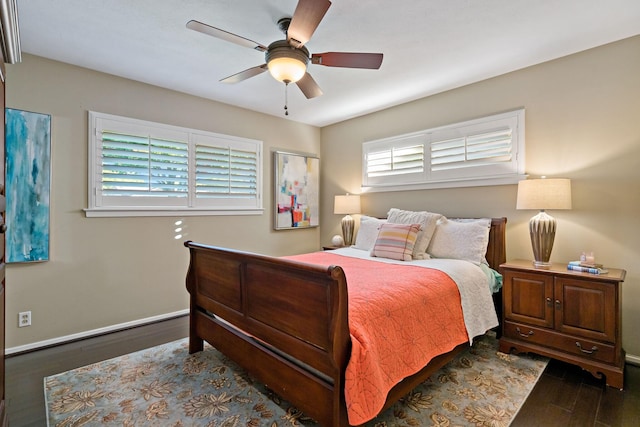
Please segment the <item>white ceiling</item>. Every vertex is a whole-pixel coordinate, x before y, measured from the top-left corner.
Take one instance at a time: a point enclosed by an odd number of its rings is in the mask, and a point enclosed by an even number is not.
[[[385,53],[380,70],[345,69],[310,65],[308,70],[325,93],[321,97],[307,100],[295,85],[289,87],[289,119],[318,126],[323,126],[406,102],[618,40],[640,34],[640,0],[335,0],[306,47],[312,54],[333,51]],[[292,15],[298,0],[17,0],[22,52],[72,64],[277,116],[283,117],[285,87],[266,73],[236,84],[222,84],[218,80],[245,69],[264,63],[265,54],[186,29],[187,20],[195,19],[266,45],[284,37],[275,24],[280,18]]]

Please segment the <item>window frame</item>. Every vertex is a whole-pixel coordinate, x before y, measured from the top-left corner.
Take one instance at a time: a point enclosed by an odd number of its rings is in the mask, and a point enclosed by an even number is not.
[[[362,155],[362,191],[372,192],[381,191],[400,191],[416,189],[449,188],[513,184],[525,178],[525,110],[521,108],[516,110],[484,117],[377,140],[363,142]],[[474,136],[495,133],[503,133],[508,131],[511,135],[511,142],[507,147],[511,156],[508,164],[505,160],[497,161],[474,161],[470,160],[459,167],[441,171],[432,171],[431,146],[450,139],[464,139],[465,153],[468,139]],[[410,144],[423,144],[423,164],[422,171],[413,173],[373,177],[368,173],[369,155],[393,148],[405,147]],[[505,150],[504,143],[500,149]]]
[[[92,111],[88,112],[88,206],[84,211],[87,217],[161,216],[256,215],[263,214],[263,142],[258,140],[243,138],[210,132]],[[129,130],[147,131],[151,141],[165,136],[175,138],[181,143],[187,144],[187,189],[186,196],[178,197],[154,197],[151,192],[138,196],[129,196],[121,195],[115,196],[103,195],[101,186],[103,170],[102,165],[102,129],[105,124],[113,125],[116,129],[112,129],[116,135],[119,131],[123,134]],[[222,197],[214,198],[196,197],[196,145],[214,147],[248,152],[251,159],[255,154],[255,194],[251,193],[248,197]]]

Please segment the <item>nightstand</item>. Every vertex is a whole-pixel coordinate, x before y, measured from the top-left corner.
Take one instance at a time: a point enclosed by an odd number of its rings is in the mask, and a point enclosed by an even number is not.
[[[553,264],[550,269],[536,269],[528,260],[514,260],[500,265],[500,271],[503,276],[503,304],[502,325],[503,331],[499,347],[501,352],[508,353],[512,350],[519,352],[531,352],[578,365],[600,379],[605,376],[607,385],[622,389],[624,377],[624,351],[621,346],[621,285],[625,278],[626,270],[608,268],[609,273],[598,275],[567,270],[566,264]]]
[[[341,248],[341,246],[323,246],[323,250],[333,250]]]

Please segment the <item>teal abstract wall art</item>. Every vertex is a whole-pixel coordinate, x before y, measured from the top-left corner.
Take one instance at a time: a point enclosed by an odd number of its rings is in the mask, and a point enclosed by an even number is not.
[[[50,191],[51,171],[50,167],[51,149],[51,119],[50,115],[7,108],[5,129],[6,147],[6,197],[7,201],[6,214],[6,254],[8,263],[48,261],[49,257],[50,209]]]

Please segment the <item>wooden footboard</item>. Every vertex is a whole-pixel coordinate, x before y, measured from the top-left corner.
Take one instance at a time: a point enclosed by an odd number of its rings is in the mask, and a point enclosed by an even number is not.
[[[186,242],[191,254],[191,259],[186,282],[190,297],[190,338],[189,349],[191,353],[202,350],[204,339],[237,363],[279,395],[295,404],[297,408],[323,425],[347,425],[346,410],[344,403],[344,374],[350,351],[346,280],[341,267],[318,267],[287,260]]]
[[[186,282],[190,297],[190,353],[201,351],[205,340],[237,363],[283,398],[324,426],[347,426],[348,421],[344,396],[344,375],[351,350],[348,316],[347,282],[343,271],[339,266],[322,267],[305,264],[295,261],[203,245],[187,241],[185,245],[190,251],[190,262]],[[397,385],[389,394],[385,408],[403,396],[465,348],[465,343],[446,354],[437,357],[421,371]],[[505,259],[505,230],[506,218],[493,219],[487,253],[487,261],[495,270]]]

